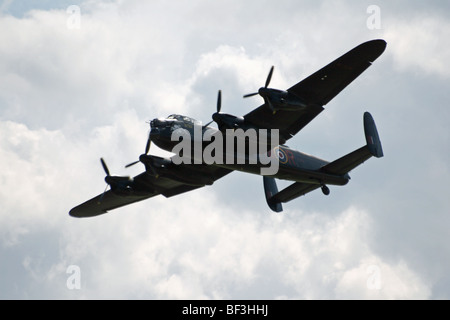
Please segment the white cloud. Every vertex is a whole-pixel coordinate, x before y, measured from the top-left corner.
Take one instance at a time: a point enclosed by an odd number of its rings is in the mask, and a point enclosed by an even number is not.
[[[390,44],[390,51],[394,57],[395,67],[403,71],[411,70],[415,70],[415,73],[422,73],[441,76],[447,78],[450,76],[450,67],[448,67],[448,62],[450,58],[450,46],[444,39],[450,38],[450,23],[445,18],[438,18],[424,14],[418,14],[414,18],[406,20],[400,19],[394,21],[390,21],[389,26],[385,33],[386,38]]]
[[[268,216],[265,222],[254,224],[258,216],[251,212],[232,212],[224,208],[207,211],[218,203],[215,197],[196,199],[193,205],[191,197],[183,197],[174,203],[162,198],[139,206],[140,211],[126,209],[120,213],[116,212],[102,220],[91,220],[79,227],[75,222],[65,223],[59,256],[47,272],[42,266],[42,257],[26,257],[26,267],[33,277],[46,284],[50,297],[57,291],[61,297],[84,298],[118,298],[122,297],[172,299],[223,299],[252,297],[256,298],[337,299],[391,299],[428,298],[430,290],[403,262],[397,266],[386,263],[370,250],[364,240],[368,235],[368,230],[363,226],[371,224],[368,215],[354,207],[330,220],[323,214],[308,214],[297,211],[295,216]],[[77,291],[68,290],[65,286],[68,275],[64,274],[67,267],[73,264],[80,266],[82,288]],[[371,275],[367,273],[367,266],[375,264],[381,268],[382,288],[374,290],[366,285]],[[157,208],[145,214],[145,208]]]
[[[361,261],[360,265],[356,266],[352,269],[344,271],[336,286],[335,291],[336,295],[342,299],[394,299],[399,300],[410,299],[417,300],[431,298],[431,288],[425,283],[413,272],[408,267],[403,261],[397,264],[388,264],[377,259],[377,257],[372,257],[365,261]]]
[[[324,217],[319,214],[311,215],[300,214],[298,219],[275,217],[269,218],[270,222],[254,226],[254,212],[241,215],[223,210],[194,212],[188,209],[180,213],[179,206],[185,207],[184,202],[191,203],[191,199],[186,198],[180,203],[165,206],[164,217],[148,217],[147,224],[134,237],[136,242],[131,246],[125,230],[139,230],[136,226],[119,230],[114,236],[126,241],[108,254],[121,257],[113,267],[102,262],[112,260],[112,256],[102,254],[97,261],[100,265],[96,270],[102,280],[113,279],[108,288],[118,295],[122,285],[128,287],[133,284],[131,294],[139,294],[143,297],[178,299],[193,298],[197,299],[212,298],[218,299],[250,296],[258,298],[278,298],[285,292],[293,292],[292,298],[374,298],[374,293],[366,287],[369,276],[364,268],[368,260],[381,264],[383,284],[375,297],[393,299],[428,298],[429,290],[406,265],[394,266],[384,263],[361,240],[368,235],[360,226],[368,223],[368,215],[354,208],[350,209],[324,225]],[[124,284],[120,274],[123,270],[131,271]],[[205,206],[205,201],[200,201],[194,208]],[[206,206],[213,206],[217,201],[206,201]],[[162,234],[154,229],[165,230]],[[336,287],[334,293],[330,289]]]
[[[391,86],[409,66],[446,77],[445,61],[448,53],[445,48],[435,55],[436,39],[447,36],[447,27],[438,30],[439,19],[426,19],[423,23],[432,34],[416,25],[410,30],[402,20],[391,26],[383,6],[383,30],[373,33],[366,29],[366,8],[325,2],[316,5],[287,1],[282,4],[265,3],[252,12],[252,4],[237,2],[233,5],[199,1],[174,5],[161,2],[143,5],[141,1],[109,2],[94,1],[83,4],[80,30],[68,30],[66,10],[32,11],[20,19],[6,15],[0,16],[0,42],[0,162],[3,168],[0,174],[0,254],[5,262],[0,268],[3,298],[104,298],[229,299],[238,298],[423,299],[449,295],[445,288],[435,293],[436,282],[448,278],[445,266],[429,278],[427,271],[440,252],[448,252],[447,245],[432,233],[445,237],[443,214],[448,208],[442,176],[448,176],[447,156],[439,139],[427,144],[431,136],[445,136],[444,111],[434,126],[407,140],[403,134],[415,131],[406,125],[422,123],[422,98],[404,79]],[[363,41],[385,34],[389,41],[387,54],[400,66],[388,71],[389,62],[377,63],[350,87],[292,143],[331,155],[347,152],[346,146],[363,140],[360,115],[362,107],[377,108],[377,123],[386,145],[386,158],[357,170],[351,183],[344,188],[333,188],[330,198],[315,193],[286,204],[283,216],[267,210],[260,181],[236,172],[210,187],[168,199],[159,196],[93,219],[73,219],[67,215],[71,207],[102,192],[105,186],[99,158],[104,157],[112,173],[122,175],[138,174],[142,165],[126,171],[122,166],[136,159],[143,150],[148,129],[145,120],[177,112],[208,121],[215,108],[217,89],[224,89],[223,111],[242,116],[261,102],[258,98],[243,101],[242,94],[254,91],[263,84],[271,64],[276,67],[272,85],[283,89]],[[424,221],[418,210],[420,199],[410,199],[411,190],[418,196],[424,182],[440,190],[429,203],[434,219]],[[81,290],[69,290],[66,285],[69,265],[81,267]],[[380,272],[380,288],[371,287],[374,274],[367,271],[373,266]],[[405,152],[411,169],[426,165],[426,172],[404,170]],[[413,141],[426,145],[428,157],[420,153]],[[408,55],[414,45],[429,48]],[[427,122],[436,121],[435,113],[427,113]],[[406,121],[404,108],[393,108],[408,101]],[[374,86],[390,95],[374,94]],[[353,122],[361,139],[353,138]],[[400,225],[411,230],[399,236]],[[357,122],[351,117],[357,110]],[[152,154],[161,152],[152,146]]]

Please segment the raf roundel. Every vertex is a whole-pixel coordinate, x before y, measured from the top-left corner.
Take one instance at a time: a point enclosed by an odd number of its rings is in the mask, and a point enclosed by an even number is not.
[[[283,164],[287,163],[288,159],[287,155],[286,154],[283,149],[277,148],[277,154],[279,161]]]

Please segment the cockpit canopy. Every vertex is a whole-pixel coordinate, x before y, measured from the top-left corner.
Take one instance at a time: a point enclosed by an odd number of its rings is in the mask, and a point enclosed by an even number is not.
[[[183,121],[181,122],[189,123],[193,125],[201,125],[201,122],[197,120],[190,117],[176,114],[172,114],[167,117],[167,119],[172,120]]]

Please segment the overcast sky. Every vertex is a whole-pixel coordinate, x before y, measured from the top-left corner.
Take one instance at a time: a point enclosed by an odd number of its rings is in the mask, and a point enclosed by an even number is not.
[[[0,288],[1,299],[113,299],[450,299],[450,265],[449,134],[450,26],[448,1],[293,1],[136,1],[27,1],[6,0],[0,6]],[[362,113],[370,111],[377,124],[386,157],[379,159],[372,158],[351,173],[352,180],[346,187],[330,187],[332,193],[326,198],[319,190],[285,204],[283,213],[274,213],[266,206],[261,176],[234,172],[208,187],[172,198],[156,197],[94,218],[78,220],[67,215],[71,208],[103,192],[105,185],[99,158],[104,157],[112,174],[133,176],[143,171],[142,164],[126,170],[124,166],[143,153],[149,128],[146,121],[178,112],[206,122],[215,110],[217,89],[223,89],[222,111],[241,116],[262,104],[260,96],[242,100],[242,95],[254,91],[263,85],[271,65],[276,67],[270,86],[285,90],[362,42],[380,38],[389,43],[384,54],[363,74],[326,106],[326,110],[288,143],[290,147],[331,161],[365,144]],[[152,145],[152,154],[166,154]]]

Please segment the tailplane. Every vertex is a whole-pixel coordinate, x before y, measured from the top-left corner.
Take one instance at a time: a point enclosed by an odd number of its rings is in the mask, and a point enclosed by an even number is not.
[[[320,170],[329,174],[342,175],[346,174],[372,157],[380,158],[384,156],[381,144],[375,123],[370,113],[365,112],[364,117],[364,130],[367,144],[364,146],[322,167]]]
[[[349,172],[372,157],[380,158],[384,156],[381,144],[375,123],[370,113],[366,112],[364,115],[364,130],[367,144],[364,146],[320,168],[317,173],[323,173],[323,180],[315,180],[300,182],[295,182],[279,192],[274,177],[263,176],[264,182],[264,187],[266,199],[269,206],[275,213],[283,211],[282,204],[304,195],[320,187],[325,195],[329,195],[329,190],[327,186],[327,179],[331,175],[344,177],[349,180],[348,172]]]

